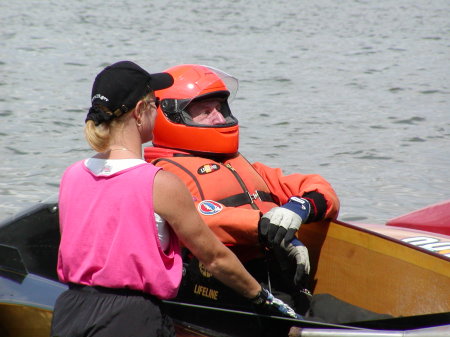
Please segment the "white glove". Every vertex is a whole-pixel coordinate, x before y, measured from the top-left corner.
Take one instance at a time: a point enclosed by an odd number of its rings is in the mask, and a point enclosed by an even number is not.
[[[282,241],[280,246],[274,247],[274,252],[277,259],[282,269],[287,270],[289,269],[289,262],[295,262],[296,265],[294,279],[294,284],[300,286],[305,277],[309,275],[310,271],[310,264],[308,250],[306,246],[297,239],[295,237],[290,243],[286,244],[284,240]]]
[[[308,200],[296,197],[291,197],[289,202],[279,207],[275,207],[273,208],[263,215],[259,223],[259,232],[262,242],[269,242],[269,246],[274,244],[279,246],[283,238],[286,242],[290,242],[294,238],[295,234],[299,229],[301,224],[307,220],[310,212],[310,204]]]

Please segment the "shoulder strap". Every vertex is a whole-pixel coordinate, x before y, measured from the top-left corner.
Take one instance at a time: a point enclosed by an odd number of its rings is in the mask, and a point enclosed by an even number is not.
[[[152,163],[155,165],[160,162],[163,161],[167,162],[179,168],[189,175],[195,183],[200,195],[202,200],[204,200],[205,199],[203,191],[199,182],[195,175],[189,170],[185,167],[179,163],[173,160],[166,158],[160,158],[156,160]]]

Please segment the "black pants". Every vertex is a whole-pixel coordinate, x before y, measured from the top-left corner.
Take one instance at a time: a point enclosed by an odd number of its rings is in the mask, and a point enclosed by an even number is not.
[[[51,330],[51,337],[106,337],[117,336],[150,337],[174,337],[175,333],[172,320],[161,312],[159,301],[153,297],[137,291],[122,289],[115,289],[72,285],[69,289],[61,294],[56,301],[54,311]]]

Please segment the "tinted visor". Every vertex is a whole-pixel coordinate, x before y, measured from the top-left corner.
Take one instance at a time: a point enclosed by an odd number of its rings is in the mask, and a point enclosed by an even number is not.
[[[210,101],[216,99],[208,95],[209,97],[201,99],[190,100],[186,100],[164,99],[161,103],[161,108],[164,114],[173,122],[179,124],[183,124],[191,126],[216,127],[227,127],[237,125],[238,121],[232,114],[226,98],[221,97],[217,99],[219,105],[214,113],[221,113],[223,122],[219,124],[209,125],[211,124],[204,124],[200,122],[195,122],[190,113],[193,104],[200,103],[204,100]]]

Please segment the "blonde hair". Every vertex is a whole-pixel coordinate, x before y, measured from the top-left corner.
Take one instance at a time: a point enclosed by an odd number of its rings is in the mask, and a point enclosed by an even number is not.
[[[126,119],[135,108],[122,115],[118,117],[113,119],[109,122],[103,122],[96,126],[93,120],[87,120],[84,130],[85,137],[91,148],[98,152],[104,152],[108,150],[110,144],[111,130],[118,128],[122,128]],[[149,104],[151,99],[154,98],[154,93],[150,92],[141,99],[146,104],[145,107]],[[98,107],[102,109],[111,114],[108,109],[103,106]],[[115,114],[116,112],[112,113]]]

